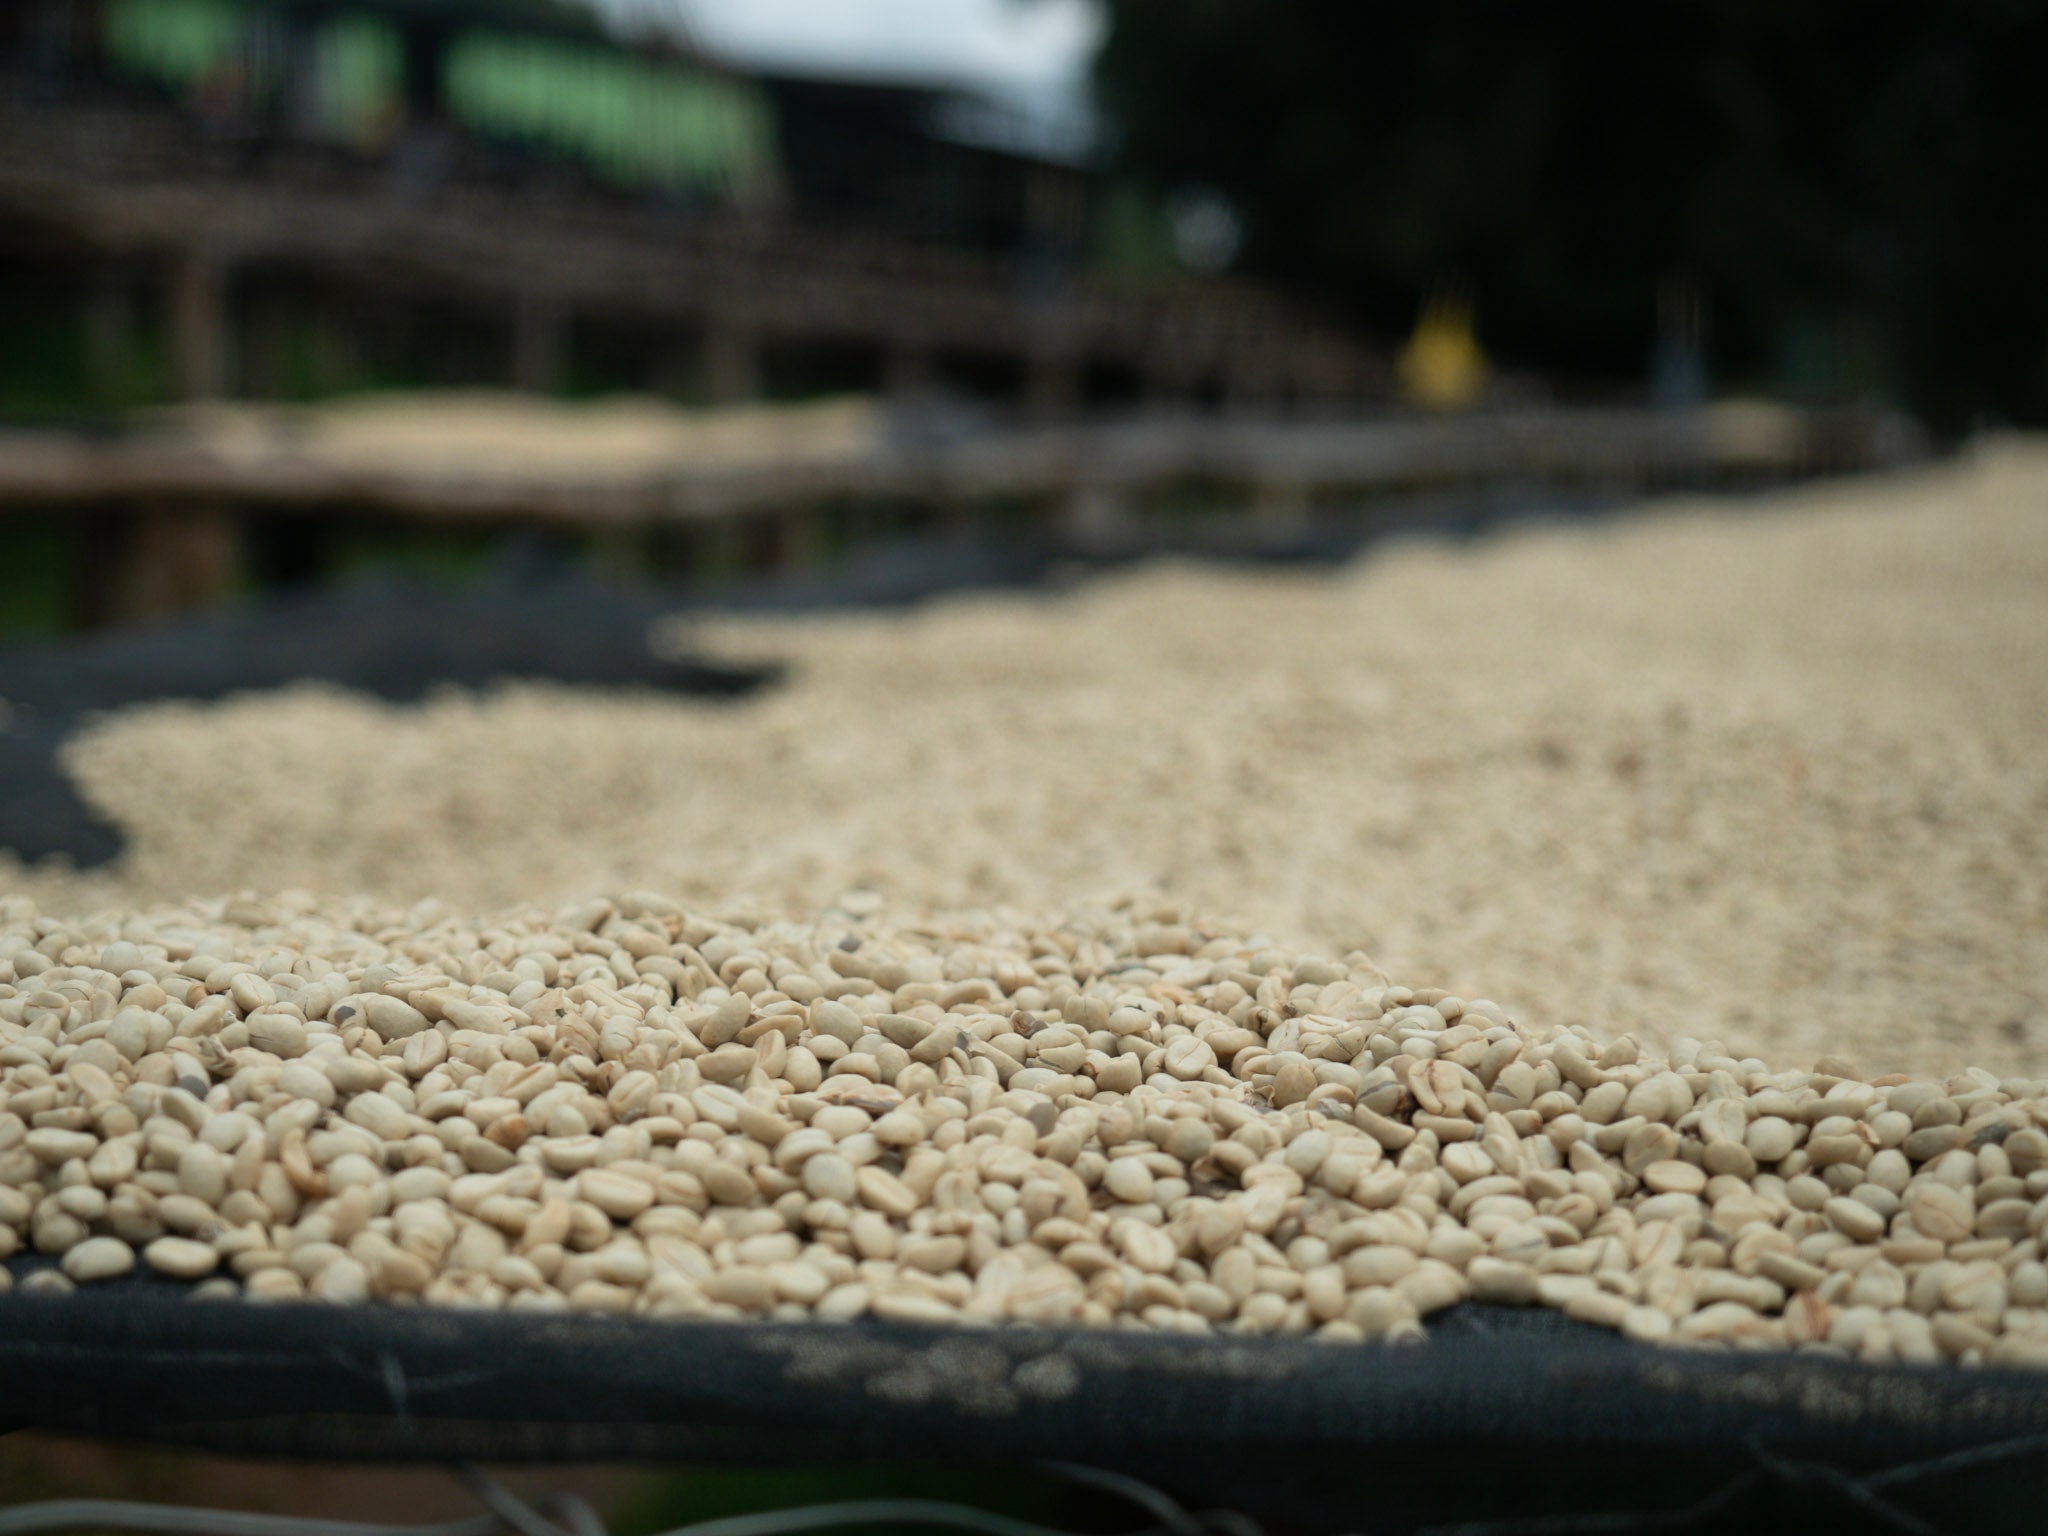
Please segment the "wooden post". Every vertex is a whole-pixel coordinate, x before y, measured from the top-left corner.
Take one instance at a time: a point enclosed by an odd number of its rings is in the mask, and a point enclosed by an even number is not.
[[[938,536],[972,544],[981,526],[980,508],[974,501],[951,490],[944,490],[935,497],[932,508],[932,525]]]
[[[175,253],[170,266],[169,301],[173,383],[178,398],[189,401],[216,398],[225,393],[229,368],[225,265],[212,251],[192,245]]]
[[[756,512],[741,516],[734,523],[739,571],[743,575],[775,574],[784,568],[783,553],[784,519],[772,513]]]
[[[127,272],[111,261],[100,269],[88,300],[85,316],[86,361],[92,391],[101,405],[120,405],[127,381],[127,371],[134,349],[135,316],[134,293]]]
[[[1226,412],[1235,415],[1267,415],[1275,413],[1278,405],[1275,371],[1271,358],[1262,351],[1241,350],[1228,361],[1224,378],[1224,401]]]
[[[648,526],[640,522],[619,520],[600,524],[592,535],[594,562],[602,575],[614,581],[632,581],[644,577],[654,564],[651,531]]]
[[[690,525],[694,532],[694,575],[708,582],[730,581],[746,572],[749,549],[746,529],[742,519],[731,515],[698,520]]]
[[[821,523],[826,511],[822,503],[805,501],[785,508],[773,516],[773,572],[785,574],[799,572],[818,565],[821,542]]]
[[[758,400],[763,393],[758,340],[751,328],[735,319],[712,320],[704,336],[704,367],[707,394],[714,403],[729,404]]]
[[[655,352],[647,373],[647,386],[652,393],[675,400],[689,400],[696,396],[704,382],[700,377],[700,358],[685,345],[665,343]]]
[[[1262,478],[1253,488],[1251,509],[1253,518],[1261,530],[1272,536],[1298,535],[1306,532],[1312,524],[1312,500],[1308,485],[1296,480],[1285,478]]]
[[[883,387],[885,395],[894,400],[915,402],[929,398],[936,390],[938,376],[935,359],[930,348],[919,344],[898,341],[887,345],[883,360]]]
[[[1196,393],[1196,370],[1185,358],[1154,351],[1146,357],[1140,376],[1140,407],[1146,413],[1168,415],[1185,412],[1193,403]]]
[[[238,350],[237,393],[244,398],[275,400],[285,394],[285,359],[288,316],[284,297],[278,293],[260,291],[245,298],[242,342]]]
[[[1062,349],[1041,348],[1033,350],[1027,360],[1025,403],[1028,414],[1039,417],[1053,417],[1072,414],[1081,404],[1081,368],[1079,358]]]
[[[568,318],[560,306],[545,296],[524,292],[516,300],[513,325],[512,382],[515,389],[540,394],[555,394],[562,385],[568,350]]]
[[[85,610],[103,621],[115,623],[147,622],[224,599],[234,582],[238,557],[235,522],[231,513],[217,505],[182,505],[155,503],[132,508],[114,522],[104,543],[88,551],[81,575],[89,587]]]
[[[312,358],[316,387],[324,391],[361,387],[365,373],[360,309],[345,302],[325,304],[315,315],[312,334]]]
[[[239,559],[238,532],[232,513],[223,506],[145,503],[123,509],[81,564],[80,579],[89,586],[80,606],[115,623],[146,621],[220,600],[232,586]],[[230,367],[226,263],[213,251],[194,244],[174,252],[169,269],[169,323],[173,385],[179,400],[194,401],[218,398],[226,392]]]
[[[1143,530],[1130,499],[1124,493],[1102,486],[1084,483],[1077,485],[1055,503],[1055,522],[1058,533],[1065,541],[1084,550],[1113,551],[1130,546],[1138,540]]]

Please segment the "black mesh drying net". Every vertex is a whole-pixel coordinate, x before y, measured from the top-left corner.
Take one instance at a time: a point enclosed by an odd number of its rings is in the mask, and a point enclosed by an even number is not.
[[[1634,1345],[1548,1312],[1462,1306],[1436,1320],[1426,1345],[1350,1347],[1274,1338],[1186,1338],[1128,1332],[655,1322],[588,1316],[189,1301],[164,1282],[132,1280],[67,1295],[0,1295],[0,1423],[252,1455],[380,1461],[759,1463],[781,1460],[1078,1462],[1147,1481],[1191,1508],[1226,1508],[1277,1528],[1367,1532],[1742,1529],[1965,1531],[2036,1529],[2048,1481],[2048,1379],[2018,1372],[1864,1366],[1805,1354],[1688,1352]]]

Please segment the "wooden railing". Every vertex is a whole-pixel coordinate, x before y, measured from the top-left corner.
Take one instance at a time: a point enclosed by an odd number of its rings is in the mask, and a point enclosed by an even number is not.
[[[870,345],[882,351],[1006,357],[1050,396],[1077,395],[1076,380],[1088,367],[1116,367],[1182,392],[1226,392],[1240,399],[1355,400],[1385,396],[1384,363],[1336,330],[1310,322],[1265,290],[1238,281],[1167,277],[1137,281],[1077,269],[1049,283],[1014,261],[843,231],[819,232],[788,220],[709,211],[687,218],[544,181],[515,189],[456,174],[428,188],[407,184],[392,167],[297,143],[208,143],[182,115],[112,103],[29,106],[0,90],[0,222],[46,232],[82,250],[179,262],[225,288],[237,269],[259,264],[348,277],[380,293],[427,303],[449,298],[545,313],[558,325],[581,313],[718,330],[725,345],[813,341]],[[185,337],[201,358],[179,369],[188,396],[220,392],[225,383],[203,365],[226,348]]]

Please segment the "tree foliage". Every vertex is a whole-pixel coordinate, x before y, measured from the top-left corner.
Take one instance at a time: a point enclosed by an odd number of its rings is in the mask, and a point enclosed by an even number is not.
[[[2048,419],[2048,6],[2004,0],[1784,4],[1596,1],[1542,6],[1483,0],[1380,6],[1333,0],[1116,0],[1098,79],[1128,169],[1166,185],[1207,182],[1232,195],[1247,217],[1246,266],[1335,303],[1384,332],[1405,328],[1432,289],[1451,282],[1474,298],[1485,338],[1498,354],[1570,376],[1639,377],[1651,345],[1662,284],[1693,283],[1709,303],[1713,360],[1722,377],[1783,384],[1797,375],[1801,337],[1832,362],[1819,381],[1841,387],[1887,381],[1937,419],[1959,424],[1984,411],[2037,422]]]

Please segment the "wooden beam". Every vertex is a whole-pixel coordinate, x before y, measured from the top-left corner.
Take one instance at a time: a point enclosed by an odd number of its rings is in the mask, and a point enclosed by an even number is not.
[[[340,508],[456,522],[520,520],[597,527],[653,522],[717,523],[787,508],[866,499],[932,504],[1054,497],[1087,491],[1134,493],[1194,480],[1245,491],[1274,484],[1297,488],[1298,495],[1480,486],[1508,481],[1649,486],[1672,474],[1796,476],[1818,466],[1877,467],[1913,456],[1916,439],[1896,418],[1731,407],[1677,419],[1651,412],[1545,410],[1497,416],[1290,421],[1189,416],[1041,426],[922,446],[877,435],[828,455],[652,459],[628,474],[615,464],[580,469],[522,465],[513,451],[502,464],[462,468],[365,447],[326,451],[285,431],[266,436],[259,419],[202,430],[160,430],[105,440],[58,432],[0,432],[0,508],[188,503],[258,508],[266,515]]]

